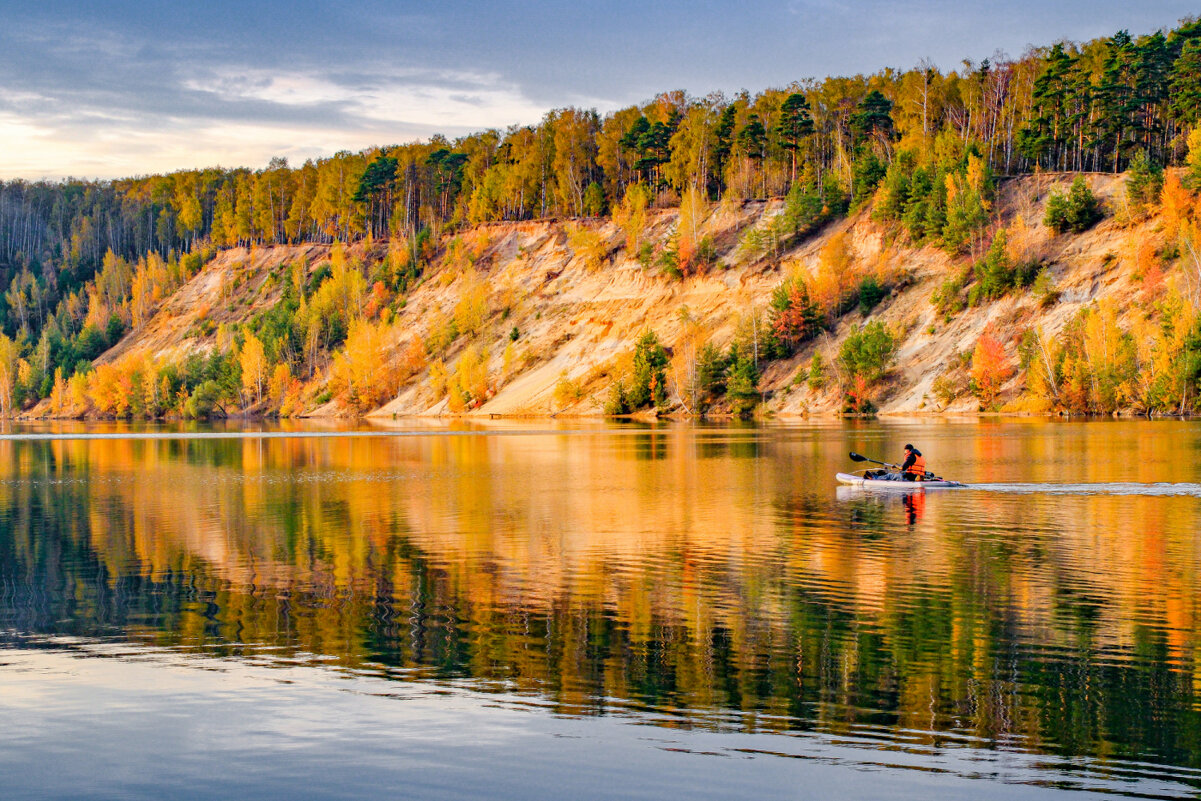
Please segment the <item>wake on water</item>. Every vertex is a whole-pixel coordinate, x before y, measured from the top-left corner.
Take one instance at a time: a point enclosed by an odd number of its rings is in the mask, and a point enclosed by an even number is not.
[[[1201,497],[1201,483],[1154,483],[1110,482],[1108,483],[1005,483],[969,484],[965,489],[989,492],[1019,494],[1096,495],[1163,496],[1188,496]]]

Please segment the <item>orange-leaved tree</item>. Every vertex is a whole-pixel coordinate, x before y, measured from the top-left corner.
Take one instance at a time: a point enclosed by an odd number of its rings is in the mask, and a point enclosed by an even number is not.
[[[986,329],[977,342],[972,356],[971,369],[971,376],[975,393],[985,407],[992,407],[1003,383],[1012,375],[1013,370],[1005,354],[1003,344],[995,337],[990,329]]]

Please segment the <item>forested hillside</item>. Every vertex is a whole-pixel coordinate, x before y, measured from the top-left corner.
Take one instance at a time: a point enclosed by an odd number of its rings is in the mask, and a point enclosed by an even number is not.
[[[942,252],[957,271],[935,295],[938,312],[947,316],[1034,285],[1049,265],[1018,249],[997,195],[1006,178],[1043,172],[1128,173],[1130,179],[1102,205],[1084,183],[1055,195],[1034,223],[1065,234],[1085,232],[1106,214],[1127,225],[1168,214],[1174,227],[1155,257],[1159,279],[1195,249],[1194,190],[1201,178],[1201,22],[1187,21],[1174,30],[1133,38],[1124,32],[1085,43],[1062,43],[943,72],[926,63],[909,70],[799,82],[784,89],[697,98],[675,91],[605,116],[574,107],[550,112],[538,125],[336,155],[295,167],[277,159],[262,169],[207,169],[106,182],[0,183],[0,413],[8,415],[58,393],[58,408],[100,414],[205,414],[216,408],[263,407],[263,378],[251,404],[241,381],[248,365],[258,365],[284,386],[303,378],[309,389],[286,409],[303,412],[329,400],[324,380],[369,328],[399,319],[413,290],[453,264],[454,279],[485,253],[478,225],[565,217],[566,259],[595,272],[633,263],[662,286],[749,265],[773,279],[762,302],[773,327],[766,347],[707,353],[708,369],[743,389],[745,407],[762,372],[860,307],[867,310],[905,284],[904,270],[856,272],[853,287],[780,266],[810,239],[849,217],[885,230],[890,252]],[[146,327],[177,290],[188,287],[223,248],[325,245],[318,263],[294,262],[268,276],[276,305],[254,318],[200,314],[206,360],[163,362],[109,391],[98,388],[114,357],[95,363],[107,350]],[[427,338],[421,343],[423,368],[446,354]],[[640,388],[634,402],[615,399],[615,410],[648,405]],[[844,392],[857,409],[867,385]],[[869,351],[887,343],[877,333],[861,344]],[[639,357],[657,363],[666,358],[647,346]],[[210,302],[222,303],[237,292],[225,286]],[[78,402],[63,402],[71,385]]]

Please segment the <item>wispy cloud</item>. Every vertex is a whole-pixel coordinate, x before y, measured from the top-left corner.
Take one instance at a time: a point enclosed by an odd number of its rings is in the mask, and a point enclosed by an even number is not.
[[[216,103],[232,104],[263,103],[280,110],[337,110],[348,119],[376,127],[379,123],[415,124],[456,128],[500,126],[536,121],[544,109],[526,98],[518,87],[503,80],[498,74],[423,70],[393,70],[382,67],[376,71],[280,72],[266,70],[224,69],[186,80],[183,85],[187,90],[211,96]]]
[[[216,67],[188,46],[171,51],[144,47],[102,32],[86,40],[72,33],[56,37],[19,33],[8,38],[16,51],[0,61],[0,131],[0,177],[116,176],[219,164],[256,166],[279,154],[297,161],[342,150],[408,141],[438,133],[454,136],[475,130],[537,121],[546,109],[494,71],[418,69],[375,63],[341,62],[322,69],[308,64],[286,69],[228,60]],[[14,61],[31,50],[38,50],[37,69],[21,70]]]

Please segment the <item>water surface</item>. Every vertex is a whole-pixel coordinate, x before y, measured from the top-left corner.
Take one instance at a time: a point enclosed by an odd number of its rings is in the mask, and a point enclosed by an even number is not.
[[[166,436],[164,430],[74,429],[71,439],[0,440],[0,770],[11,798],[442,797],[782,796],[1005,798],[1097,792],[1144,797],[1192,797],[1201,785],[1201,724],[1196,693],[1201,428],[1178,422],[936,422],[751,426],[425,428],[388,436]],[[905,442],[917,443],[939,473],[974,484],[972,489],[880,496],[834,486],[849,450],[898,461]]]

